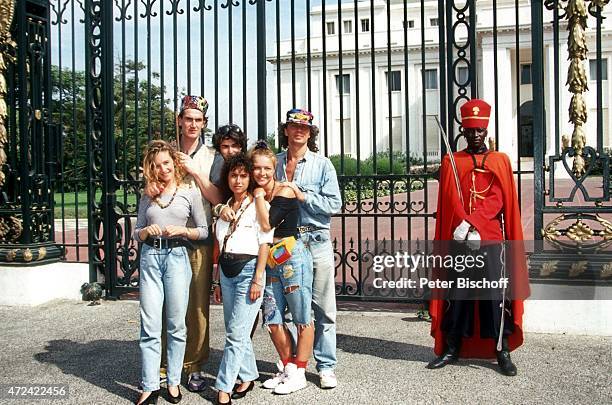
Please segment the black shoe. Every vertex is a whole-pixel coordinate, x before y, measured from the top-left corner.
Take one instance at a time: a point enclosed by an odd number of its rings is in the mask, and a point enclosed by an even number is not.
[[[428,369],[436,369],[441,368],[449,364],[457,363],[458,359],[458,355],[447,350],[443,355],[438,357],[430,362],[427,366]]]
[[[168,401],[171,403],[175,404],[179,403],[182,399],[182,394],[180,388],[180,386],[177,386],[179,392],[177,396],[172,396],[172,395],[168,389]]]
[[[516,367],[511,360],[509,351],[503,350],[496,353],[498,363],[501,373],[507,376],[516,376],[517,372],[517,368]]]
[[[251,381],[247,388],[245,390],[241,391],[233,390],[235,391],[231,394],[231,398],[234,399],[240,399],[246,396],[247,393],[253,389],[255,385],[254,381]]]
[[[219,394],[218,392],[215,403],[217,405],[231,405],[232,403],[231,398],[231,394],[228,402],[220,402],[219,398]]]
[[[138,400],[134,402],[137,405],[146,405],[157,404],[158,398],[159,398],[160,390],[158,389],[159,390],[152,391],[148,397],[143,401],[142,402],[138,402]]]
[[[447,335],[446,340],[446,348],[443,354],[430,362],[427,366],[428,369],[436,369],[441,368],[449,364],[457,363],[459,357],[461,342],[461,338],[453,335]]]

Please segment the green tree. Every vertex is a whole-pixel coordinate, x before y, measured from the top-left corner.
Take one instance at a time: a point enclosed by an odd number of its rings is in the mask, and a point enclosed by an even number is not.
[[[116,175],[118,179],[137,180],[142,151],[150,139],[160,138],[171,140],[175,137],[175,115],[173,110],[174,104],[166,95],[166,89],[158,85],[159,74],[151,72],[151,83],[147,80],[146,67],[143,63],[129,60],[124,64],[116,66],[114,77],[114,120]],[[91,101],[86,99],[86,75],[84,71],[74,71],[52,66],[51,71],[52,98],[51,103],[52,121],[61,128],[60,171],[57,186],[67,191],[85,190],[88,170],[86,130],[86,104]]]

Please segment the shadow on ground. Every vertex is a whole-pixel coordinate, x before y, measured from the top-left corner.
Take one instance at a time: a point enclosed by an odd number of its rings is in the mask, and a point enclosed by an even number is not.
[[[131,401],[137,397],[137,392],[129,386],[137,386],[140,373],[139,366],[140,362],[138,341],[100,340],[84,343],[80,343],[65,339],[48,341],[43,352],[34,354],[34,358],[39,362],[55,365],[65,374],[73,375],[82,379],[109,392]]]
[[[431,347],[401,342],[391,341],[378,338],[374,338],[359,336],[354,336],[343,334],[337,334],[337,348],[349,353],[363,354],[389,360],[396,360],[415,361],[427,363],[432,359],[433,353]]]
[[[33,355],[34,359],[41,363],[46,363],[56,366],[65,374],[73,375],[91,384],[123,398],[131,402],[137,398],[139,394],[138,388],[140,373],[140,352],[137,340],[128,341],[116,340],[100,340],[84,343],[75,342],[67,339],[49,341],[45,347],[45,351]],[[213,388],[215,383],[215,379],[222,356],[222,351],[211,348],[209,359],[204,368],[206,384],[206,389],[199,394],[204,399],[214,401],[216,397],[216,392]],[[260,372],[261,382],[274,375],[278,370],[273,362],[257,360],[257,365]],[[318,377],[311,375],[307,375],[308,380],[318,381]],[[186,377],[183,376],[183,390],[187,383]]]

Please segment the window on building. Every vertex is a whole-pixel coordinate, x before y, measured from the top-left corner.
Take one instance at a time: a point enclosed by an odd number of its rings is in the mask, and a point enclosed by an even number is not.
[[[327,35],[335,35],[335,23],[333,22],[328,22],[326,23]]]
[[[598,59],[590,59],[589,62],[590,80],[595,81],[597,81],[597,65]],[[601,71],[602,75],[601,80],[608,80],[607,63],[607,58],[602,58],[601,61]]]
[[[438,89],[438,79],[437,70],[435,69],[427,69],[424,71],[425,85],[425,89],[430,90]]]
[[[456,78],[456,82],[460,84],[467,84],[469,77],[469,71],[468,67],[464,66],[458,67],[458,68],[456,72],[457,76]]]
[[[336,89],[338,94],[342,93],[344,95],[350,94],[350,78],[349,74],[344,74],[342,75],[337,75],[335,76],[336,80]]]
[[[403,25],[404,29],[409,28],[414,28],[414,20],[407,20],[409,21],[404,20],[403,23]]]
[[[401,91],[401,71],[392,71],[390,72],[385,72],[386,77],[387,81],[388,91]]]
[[[532,83],[531,66],[531,64],[522,64],[521,67],[521,72],[520,81],[521,85],[525,85],[530,84]]]
[[[437,26],[439,25],[439,21],[438,18],[430,18],[430,24],[432,27]]]
[[[352,33],[352,21],[348,20],[343,22],[343,27],[344,33],[348,34]]]
[[[369,18],[363,18],[365,19],[361,19],[361,32],[369,32],[370,30],[370,22]]]

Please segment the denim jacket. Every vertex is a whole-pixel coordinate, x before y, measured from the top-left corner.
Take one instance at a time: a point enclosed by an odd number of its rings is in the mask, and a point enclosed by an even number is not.
[[[336,171],[330,160],[308,150],[304,156],[298,163],[294,175],[294,181],[305,195],[305,201],[300,204],[300,213],[299,226],[309,225],[329,230],[332,215],[340,211],[342,204]],[[276,173],[278,181],[287,181],[286,171],[287,157],[287,151],[277,154],[277,161]]]

